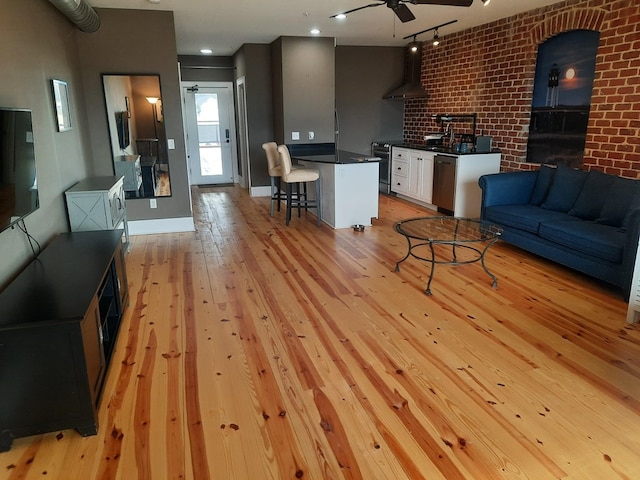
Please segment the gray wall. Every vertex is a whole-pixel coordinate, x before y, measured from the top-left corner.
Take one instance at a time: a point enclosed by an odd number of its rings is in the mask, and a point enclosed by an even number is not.
[[[233,57],[210,56],[202,55],[178,55],[178,60],[180,64],[180,72],[182,81],[195,82],[201,81],[216,82],[234,82],[235,78],[235,69]]]
[[[40,200],[40,208],[24,220],[29,232],[43,246],[50,241],[55,234],[68,230],[68,226],[63,191],[92,172],[85,160],[90,157],[89,137],[75,37],[76,28],[47,1],[29,2],[28,8],[23,0],[3,0],[0,20],[0,106],[31,109],[33,116],[33,128]],[[18,228],[0,231],[0,288],[12,278],[31,260],[31,251],[26,237]],[[54,119],[50,82],[53,78],[68,81],[72,124],[72,131],[58,133]]]
[[[270,185],[265,156],[261,144],[274,140],[274,131],[272,93],[271,46],[262,44],[245,44],[235,55],[236,74],[237,78],[245,78],[247,102],[247,125],[249,141],[249,155],[251,187],[264,186]]]
[[[383,100],[382,96],[392,89],[403,83],[405,47],[365,47],[337,46],[336,51],[336,105],[339,122],[339,147],[344,150],[365,153],[369,152],[371,142],[377,140],[403,140],[403,130],[404,100]]]
[[[272,44],[274,81],[274,106],[277,143],[330,143],[334,142],[335,74],[335,42],[334,38],[282,37]],[[298,131],[301,137],[298,141],[292,140],[291,131]],[[308,135],[311,130],[316,137],[310,142]]]
[[[148,74],[160,74],[165,129],[167,137],[174,139],[176,148],[168,151],[172,197],[157,197],[157,209],[150,208],[148,199],[127,199],[127,212],[129,220],[141,220],[186,217],[191,216],[191,208],[186,159],[173,13],[167,11],[104,9],[97,9],[101,19],[101,28],[95,33],[76,32],[87,110],[91,115],[89,123],[91,143],[90,162],[96,175],[113,175],[113,162],[110,149],[109,134],[101,75],[105,73]]]

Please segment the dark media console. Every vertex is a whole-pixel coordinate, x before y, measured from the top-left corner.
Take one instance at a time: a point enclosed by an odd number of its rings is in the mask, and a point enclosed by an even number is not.
[[[10,450],[14,438],[73,428],[84,436],[97,434],[98,425],[97,409],[123,312],[128,300],[128,290],[121,230],[66,233],[57,236],[43,251],[0,295],[0,451]]]

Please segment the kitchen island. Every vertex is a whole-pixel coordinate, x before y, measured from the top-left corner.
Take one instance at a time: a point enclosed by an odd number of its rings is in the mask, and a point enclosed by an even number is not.
[[[378,218],[378,204],[379,158],[341,150],[330,153],[323,152],[316,154],[309,152],[296,153],[294,148],[291,155],[295,162],[308,168],[315,168],[320,172],[321,196],[321,220],[335,229],[349,228],[355,225],[371,226],[371,218]],[[309,198],[315,198],[314,189],[309,189]]]

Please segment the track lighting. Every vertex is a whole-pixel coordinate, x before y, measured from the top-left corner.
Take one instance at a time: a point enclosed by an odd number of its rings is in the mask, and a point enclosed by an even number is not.
[[[450,25],[457,22],[457,20],[453,20],[448,22],[414,33],[402,38],[406,40],[413,37],[413,41],[411,45],[416,42],[416,36],[430,31],[434,31],[433,44],[437,46],[439,43],[439,36],[438,29],[442,27]]]
[[[488,6],[491,0],[482,0],[483,6],[486,6],[484,7]]]
[[[416,41],[416,37],[414,35],[413,39],[414,40],[410,43],[409,48],[412,53],[416,53],[418,50],[418,45]]]
[[[438,32],[438,31],[436,28],[433,39],[433,44],[434,46],[438,46],[440,43]]]

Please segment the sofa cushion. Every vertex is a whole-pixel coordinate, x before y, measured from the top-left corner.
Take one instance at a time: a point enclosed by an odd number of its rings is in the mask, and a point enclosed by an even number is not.
[[[589,172],[581,170],[577,170],[563,165],[558,165],[557,170],[554,176],[550,189],[541,207],[546,209],[563,212],[568,212],[574,204],[581,190]]]
[[[596,220],[599,216],[609,192],[611,184],[615,181],[617,177],[595,170],[590,171],[576,200],[573,206],[568,213],[587,220]]]
[[[553,180],[556,169],[555,167],[550,167],[546,165],[541,165],[534,186],[529,203],[533,205],[540,205],[545,200]]]
[[[503,205],[499,206],[486,207],[485,212],[484,219],[491,222],[504,226],[520,229],[537,235],[541,222],[559,221],[564,220],[569,221],[574,220],[579,223],[579,218],[570,216],[565,213],[545,209],[532,205]]]
[[[625,238],[625,234],[617,228],[589,221],[575,220],[577,221],[554,221],[546,222],[540,225],[539,236],[545,239],[565,246],[586,254],[614,263],[620,263],[622,259]]]
[[[595,221],[607,225],[619,227],[623,224],[623,221],[628,212],[633,209],[634,205],[640,208],[640,181],[621,177],[615,177],[610,189],[609,194],[606,198],[599,216]]]

